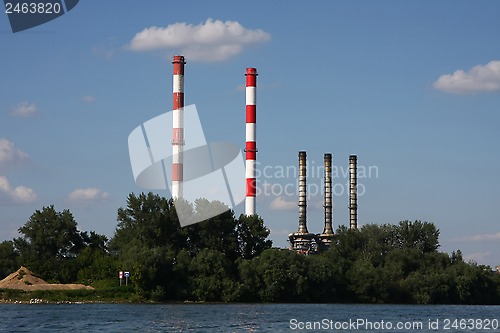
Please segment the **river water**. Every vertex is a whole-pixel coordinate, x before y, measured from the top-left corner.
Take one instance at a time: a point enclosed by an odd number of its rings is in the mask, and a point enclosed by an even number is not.
[[[398,305],[324,304],[127,304],[0,304],[0,332],[197,332],[201,333],[210,332],[500,332],[500,306]]]

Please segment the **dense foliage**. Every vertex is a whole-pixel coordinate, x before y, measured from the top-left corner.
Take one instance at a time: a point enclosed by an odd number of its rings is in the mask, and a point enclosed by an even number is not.
[[[262,219],[256,216],[248,217],[241,215],[237,220],[231,210],[204,221],[182,228],[180,227],[173,201],[149,193],[136,196],[132,194],[128,197],[127,208],[118,210],[118,226],[114,237],[110,243],[110,247],[124,267],[131,271],[133,280],[138,292],[157,300],[170,299],[182,300],[189,299],[215,301],[219,300],[228,301],[237,300],[238,261],[245,259],[250,260],[272,246],[268,239],[269,231],[264,225]],[[218,209],[219,202],[212,202],[202,199],[196,201],[194,207],[186,203],[176,202],[177,209],[183,209],[183,216],[202,214],[208,214],[211,209]]]
[[[500,304],[500,275],[492,273],[491,268],[464,261],[459,250],[450,255],[439,251],[439,232],[432,223],[417,221],[403,221],[398,224],[365,225],[358,230],[350,230],[342,226],[336,230],[331,249],[318,255],[304,256],[285,249],[272,248],[268,230],[260,217],[240,215],[237,219],[231,210],[203,222],[180,228],[175,208],[183,210],[183,215],[202,216],[214,209],[219,210],[221,203],[199,200],[193,205],[183,202],[175,202],[150,193],[137,195],[130,194],[127,200],[127,207],[118,209],[118,223],[114,237],[109,242],[104,235],[79,231],[71,213],[67,210],[58,213],[52,205],[35,212],[20,230],[22,237],[0,243],[0,274],[7,275],[22,264],[44,278],[56,282],[78,282],[90,284],[101,290],[117,293],[117,272],[124,269],[131,272],[130,285],[126,290],[140,300],[166,301],[170,300],[268,302],[339,302],[493,304]]]
[[[107,238],[94,232],[87,233],[78,230],[77,225],[69,209],[58,213],[53,205],[34,212],[25,225],[18,229],[23,236],[13,240],[13,244],[19,257],[14,261],[25,265],[48,281],[62,283],[70,283],[76,281],[79,277],[84,278],[86,270],[107,256],[106,244]]]

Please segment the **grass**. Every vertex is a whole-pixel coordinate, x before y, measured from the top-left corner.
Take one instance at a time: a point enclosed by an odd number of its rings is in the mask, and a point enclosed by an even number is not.
[[[20,301],[21,302],[28,302],[33,299],[40,299],[46,302],[53,303],[82,302],[93,303],[93,302],[106,303],[139,303],[146,302],[146,300],[136,294],[133,288],[129,286],[128,287],[122,286],[124,287],[114,287],[101,289],[89,290],[82,289],[78,290],[43,290],[27,291],[11,289],[0,289],[0,300],[8,302]]]

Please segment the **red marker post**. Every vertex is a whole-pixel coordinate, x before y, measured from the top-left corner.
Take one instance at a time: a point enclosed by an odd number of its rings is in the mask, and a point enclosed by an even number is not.
[[[122,286],[123,272],[124,271],[119,271],[119,284],[120,288]]]

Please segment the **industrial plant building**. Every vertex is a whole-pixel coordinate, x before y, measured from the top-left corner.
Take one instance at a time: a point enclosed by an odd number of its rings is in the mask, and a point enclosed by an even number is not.
[[[305,151],[299,151],[299,169],[298,188],[299,198],[298,202],[299,210],[299,224],[297,232],[289,234],[290,249],[298,253],[307,255],[325,251],[329,249],[333,240],[334,236],[332,225],[332,154],[328,153],[324,154],[324,231],[320,234],[315,234],[308,231],[307,224],[307,156]],[[357,155],[350,155],[349,160],[349,195],[350,229],[357,229]]]

